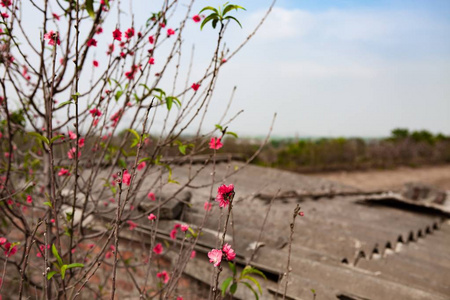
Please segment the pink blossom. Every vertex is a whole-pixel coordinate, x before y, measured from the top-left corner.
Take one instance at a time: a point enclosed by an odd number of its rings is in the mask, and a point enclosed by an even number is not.
[[[220,265],[222,258],[222,251],[217,249],[212,249],[208,254],[209,262],[212,263],[213,263],[214,267],[216,267]]]
[[[125,33],[126,38],[129,39],[133,37],[135,33],[135,32],[134,28],[129,28]]]
[[[123,183],[124,183],[128,186],[130,185],[131,179],[131,173],[130,175],[126,169],[123,174]]]
[[[74,132],[70,131],[68,133],[69,137],[71,140],[75,140],[77,137],[77,136]]]
[[[4,253],[6,257],[9,257],[13,255],[17,252],[17,247],[16,245],[12,246],[13,245],[9,242],[4,245],[5,249]]]
[[[102,113],[99,109],[95,108],[94,108],[89,111],[92,117],[98,116],[99,118],[102,114]]]
[[[102,27],[98,26],[96,30],[96,34],[101,34],[103,31]]]
[[[149,36],[149,43],[152,44],[154,43],[154,37],[153,36]]]
[[[1,0],[0,3],[2,7],[6,7],[12,5],[12,1],[10,0]]]
[[[85,143],[85,138],[80,138],[78,142],[78,144],[79,148],[80,148],[84,147]]]
[[[150,215],[148,217],[149,220],[152,221],[156,219],[156,216],[152,213],[150,213]]]
[[[181,227],[181,224],[179,223],[175,223],[174,225],[174,229],[177,229]]]
[[[76,148],[75,147],[71,148],[68,152],[67,155],[69,159],[74,159],[74,158],[76,154]],[[78,158],[80,157],[81,153],[82,152],[78,151]]]
[[[145,162],[141,162],[137,167],[138,170],[141,170],[145,168],[146,166],[146,162],[144,161]]]
[[[165,271],[157,273],[157,277],[159,278],[163,278],[163,282],[166,284],[169,280],[170,278],[167,272]]]
[[[113,253],[110,251],[109,251],[105,254],[105,258],[107,258],[107,259],[112,257]]]
[[[193,18],[192,18],[195,23],[197,23],[201,21],[201,19],[199,15],[194,15]]]
[[[54,13],[52,13],[52,15],[55,19],[59,21],[60,20],[60,16]]]
[[[162,253],[163,249],[162,245],[160,244],[162,243],[158,243],[153,249],[153,251],[154,253],[159,255],[160,254]]]
[[[150,57],[148,63],[152,65],[155,63],[155,59],[152,57]]]
[[[122,36],[122,32],[117,28],[117,29],[113,31],[113,39],[116,40],[121,41]]]
[[[212,149],[216,149],[216,150],[220,149],[223,145],[221,142],[221,138],[218,138],[212,137],[210,142],[209,144],[209,148]]]
[[[64,168],[61,168],[59,172],[58,171],[58,176],[70,176],[69,170]]]
[[[93,120],[93,125],[94,127],[98,125],[99,121],[99,119],[97,118]]]
[[[167,25],[163,22],[160,22],[159,25],[161,28],[165,28],[166,26]]]
[[[205,202],[204,205],[204,210],[206,211],[210,211],[212,207],[212,204],[208,202]]]
[[[177,296],[176,300],[183,300],[183,297],[179,296]],[[1,300],[1,299],[0,298],[0,300]]]
[[[127,220],[127,224],[129,225],[129,230],[134,230],[137,226],[138,225],[134,222],[130,220]]]
[[[93,244],[89,244],[87,245],[89,249],[92,249],[96,246]]]
[[[236,253],[235,252],[227,242],[223,247],[223,251],[226,255],[227,256],[227,260],[231,261],[232,260],[236,257]]]
[[[55,223],[55,219],[53,217],[50,221],[51,223]]]
[[[228,185],[230,186],[223,185],[218,188],[218,193],[215,200],[217,202],[219,202],[219,207],[225,207],[228,205],[231,198],[234,194],[234,185],[232,184]]]
[[[172,28],[168,28],[170,29],[167,29],[167,36],[170,37],[170,36],[175,34],[175,32]]]
[[[149,192],[147,196],[149,200],[150,199],[151,201],[155,201],[156,199],[155,194],[151,192]]]
[[[54,46],[55,44],[60,45],[59,33],[52,30],[51,30],[44,34],[44,39],[47,39],[49,45]]]
[[[29,195],[28,194],[26,199],[27,203],[31,204],[33,201],[32,197]]]
[[[304,212],[300,211],[299,214],[302,218],[304,216]]]
[[[196,254],[196,251],[194,250],[192,250],[190,257],[191,259],[195,258]]]
[[[176,239],[177,231],[174,227],[170,233],[170,238],[172,239]]]
[[[93,60],[93,65],[94,67],[98,67],[99,66],[99,62],[97,60]]]
[[[6,243],[7,241],[8,240],[4,237],[0,237],[0,245],[2,245]]]
[[[91,38],[91,39],[87,41],[87,46],[89,47],[91,46],[96,47],[97,45],[97,41],[95,39]]]
[[[182,225],[181,225],[180,229],[182,230],[180,231],[186,232],[189,228],[189,226],[184,224]]]
[[[197,91],[199,89],[200,85],[201,84],[195,83],[193,83],[191,87],[194,91]]]

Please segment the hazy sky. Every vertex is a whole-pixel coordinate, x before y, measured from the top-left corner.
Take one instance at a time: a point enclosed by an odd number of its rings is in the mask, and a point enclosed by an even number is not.
[[[222,69],[216,91],[203,127],[206,132],[215,126],[226,107],[233,87],[237,86],[235,97],[230,109],[230,116],[243,109],[244,113],[232,123],[230,129],[244,136],[263,135],[267,132],[274,113],[278,115],[272,134],[279,136],[357,136],[373,137],[389,135],[391,128],[404,127],[414,130],[421,129],[450,134],[450,0],[371,1],[307,0],[279,0],[263,26],[253,39],[231,60]],[[232,23],[224,39],[231,50],[237,47],[256,26],[270,4],[272,0],[239,0],[232,2],[244,6],[248,11],[232,12],[242,23],[243,29]],[[187,27],[184,44],[188,52],[184,57],[189,60],[191,46],[195,43],[194,69],[191,75],[193,79],[200,77],[215,45],[217,33],[208,26],[201,32],[197,23],[190,22]],[[136,27],[141,26],[149,17],[150,13],[160,7],[155,1],[135,0],[131,5],[136,18]],[[219,6],[225,1],[198,0],[195,5],[192,15],[206,5]],[[104,24],[106,39],[111,40],[110,33],[117,23],[113,20]],[[126,17],[131,15],[127,11],[121,21],[121,28],[127,28],[132,24]],[[32,34],[39,42],[40,29],[30,22],[36,32]],[[101,58],[103,50],[99,45],[97,59]],[[180,9],[189,1],[180,0]],[[129,2],[121,1],[126,8]]]
[[[225,86],[237,85],[238,89],[233,107],[245,109],[244,115],[233,124],[242,132],[249,134],[264,134],[274,111],[278,116],[274,129],[275,135],[352,136],[386,136],[394,127],[406,127],[412,129],[423,129],[450,134],[450,1],[302,1],[286,0],[278,1],[275,8],[253,41],[241,52],[222,78]],[[269,1],[258,1],[258,6],[252,6],[257,1],[241,1],[249,10],[240,15],[246,32],[250,30],[261,16]]]

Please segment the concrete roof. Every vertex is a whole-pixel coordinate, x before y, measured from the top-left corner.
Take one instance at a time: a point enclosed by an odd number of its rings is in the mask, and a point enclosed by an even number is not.
[[[236,193],[231,226],[228,231],[230,242],[236,250],[238,266],[243,267],[249,260],[253,252],[252,248],[258,239],[266,213],[270,209],[260,242],[264,245],[259,248],[251,264],[268,275],[268,280],[260,280],[265,291],[260,299],[274,299],[275,294],[284,291],[285,278],[281,276],[286,270],[290,230],[289,226],[295,206],[300,203],[304,217],[297,216],[292,246],[291,267],[287,296],[291,299],[312,299],[311,288],[316,291],[318,299],[450,299],[450,224],[447,218],[429,211],[411,210],[406,207],[364,201],[367,196],[360,195],[325,197],[316,199],[305,196],[292,198],[274,199],[270,207],[269,201],[255,197],[259,193],[271,194],[290,191],[304,195],[330,191],[334,194],[357,191],[357,189],[332,182],[288,172],[254,166],[245,166],[239,162],[232,162],[230,168],[225,164],[216,165],[215,179],[224,178],[236,169],[243,170],[214,185],[213,198],[220,183],[234,184]],[[224,212],[215,204],[205,226],[206,230],[196,248],[199,258],[189,263],[185,272],[209,285],[213,268],[206,257],[206,253],[217,246],[218,221],[224,222]],[[212,166],[207,166],[191,184],[191,207],[185,207],[182,220],[194,227],[199,226],[204,216],[203,204],[210,198],[210,187],[203,184],[211,181]],[[160,220],[159,238],[167,238],[176,220]],[[192,171],[184,166],[173,169],[173,177],[182,184]],[[252,299],[253,295],[241,289],[235,296],[241,299]],[[176,190],[177,186],[172,184],[163,188],[164,194]],[[149,229],[148,223],[142,222],[140,228],[144,231]],[[148,187],[154,178],[150,176],[146,181]]]

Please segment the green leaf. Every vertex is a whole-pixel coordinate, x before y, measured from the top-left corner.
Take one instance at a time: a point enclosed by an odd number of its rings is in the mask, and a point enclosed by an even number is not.
[[[259,270],[250,266],[246,266],[242,272],[241,274],[241,278],[247,274],[254,273],[259,275],[265,279],[267,280],[266,276]]]
[[[28,134],[33,136],[42,141],[43,142],[45,142],[48,146],[50,143],[50,142],[47,137],[46,137],[42,135],[37,132],[29,132]]]
[[[192,235],[195,239],[198,235],[198,233],[197,233],[190,227],[189,226],[188,230]]]
[[[63,280],[65,278],[65,274],[67,267],[67,265],[63,265],[61,268],[60,273]]]
[[[119,85],[120,89],[122,89],[122,87],[120,83],[115,79],[110,78],[112,79],[111,80],[115,82],[118,87]]]
[[[260,285],[258,281],[254,278],[248,275],[244,276],[243,275],[242,279],[246,279],[251,281],[257,286],[260,293],[261,294],[262,294],[262,290]]]
[[[234,263],[230,262],[228,262],[229,266],[232,271],[234,276],[236,276],[236,267]]]
[[[254,293],[255,297],[256,300],[259,300],[259,296],[258,295],[251,285],[249,283],[245,282],[240,282],[245,285]]]
[[[241,28],[242,28],[242,27],[241,23],[234,17],[232,16],[228,16],[223,19],[232,19],[236,21]]]
[[[54,244],[52,244],[52,252],[54,256],[57,260],[58,261],[58,265],[61,267],[63,264],[63,262]]]
[[[230,11],[234,9],[237,11],[238,9],[247,10],[243,7],[238,5],[234,5],[230,4],[231,5],[226,6],[223,11],[222,14],[222,16],[224,16]]]
[[[52,143],[56,140],[61,138],[65,136],[62,135],[58,135],[54,137],[50,140],[50,143]]]
[[[186,154],[186,147],[188,146],[184,145],[180,145],[179,148],[180,153],[184,155]]]
[[[146,90],[151,91],[151,90],[147,85],[143,84],[139,84],[139,86],[143,86]]]
[[[313,294],[317,294],[316,293],[315,289],[311,289],[311,291]]]
[[[86,9],[89,15],[94,19],[95,19],[95,14],[93,6],[93,0],[86,0],[86,4],[85,2]]]
[[[68,100],[68,101],[63,102],[59,104],[57,108],[63,107],[64,106],[68,104],[71,104],[72,102],[72,100]],[[74,97],[74,95],[71,96]]]
[[[147,158],[143,158],[138,161],[138,165],[139,164],[145,161],[150,161],[151,159],[151,157],[145,157]]]
[[[212,22],[212,27],[215,29],[219,20],[220,19],[214,19]]]
[[[80,268],[84,267],[84,264],[80,263],[74,263],[67,265],[66,269],[67,268],[68,269],[80,267]]]
[[[167,97],[166,100],[166,105],[168,109],[169,110],[170,110],[172,106],[173,100],[171,97]]]
[[[52,203],[50,202],[44,202],[43,204],[50,207],[51,209],[52,207]]]
[[[217,9],[213,7],[209,6],[205,7],[197,14],[199,15],[204,11],[209,10],[213,11],[217,14],[219,13]]]
[[[237,289],[237,284],[236,282],[232,284],[230,288],[230,292],[233,296],[234,295]]]
[[[125,169],[127,168],[127,166],[126,162],[122,159],[121,158],[118,162],[118,166]]]
[[[52,272],[48,272],[47,275],[47,280],[49,280],[58,272],[54,271],[50,271]]]
[[[201,31],[204,26],[205,25],[210,21],[215,19],[219,19],[220,18],[218,14],[217,13],[213,13],[211,14],[203,20],[202,24],[201,25],[200,27]]]
[[[125,129],[128,131],[133,134],[136,138],[136,139],[140,140],[140,137],[138,133],[133,129]]]
[[[115,95],[115,98],[116,102],[119,100],[123,93],[123,91],[122,90],[118,90]]]
[[[140,102],[140,100],[137,94],[136,93],[132,94],[134,95],[136,102]]]
[[[221,131],[223,131],[223,127],[221,125],[217,124],[214,126]]]
[[[223,282],[221,286],[222,293],[222,297],[224,297],[226,293],[226,291],[228,288],[228,287],[232,281],[233,279],[233,277],[230,277],[226,278]]]
[[[225,133],[234,136],[232,137],[238,138],[238,135],[236,133],[229,131],[228,131]]]

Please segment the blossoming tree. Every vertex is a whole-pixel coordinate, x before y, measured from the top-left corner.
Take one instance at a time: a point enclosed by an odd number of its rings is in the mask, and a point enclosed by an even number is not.
[[[164,160],[167,153],[188,157],[207,151],[210,155],[205,163],[214,163],[216,152],[222,147],[225,134],[236,135],[228,130],[229,121],[224,121],[203,133],[202,126],[222,67],[230,61],[255,32],[234,50],[225,47],[227,27],[241,25],[233,14],[244,8],[229,3],[218,9],[207,7],[199,12],[193,11],[194,0],[181,5],[175,0],[162,1],[142,24],[133,15],[124,22],[122,15],[126,1],[33,1],[1,0],[0,84],[0,209],[1,213],[0,242],[2,267],[0,276],[0,294],[33,297],[75,299],[91,296],[115,298],[117,286],[117,268],[127,268],[127,261],[121,252],[121,231],[134,231],[143,220],[154,226],[153,236],[147,244],[148,256],[144,262],[146,284],[133,286],[141,298],[162,297],[166,299],[177,297],[176,286],[187,261],[195,256],[194,246],[200,234],[199,229],[182,224],[173,228],[170,237],[175,238],[177,233],[190,234],[189,244],[179,251],[179,263],[169,271],[160,268],[157,258],[166,252],[165,246],[156,240],[159,208],[184,190],[188,184],[181,185],[173,179],[171,163]],[[191,79],[192,62],[184,70],[180,63],[186,55],[184,35],[190,23],[196,24],[196,31],[211,24],[218,34],[209,64],[200,77]],[[230,245],[222,243],[221,248],[210,251],[209,258],[218,268],[222,260],[233,261],[236,254]],[[220,186],[216,205],[225,209],[234,196],[234,186]],[[145,192],[145,200],[157,203],[153,208],[133,217],[130,213],[139,202],[141,190]],[[110,266],[111,279],[105,286],[92,283],[101,265]],[[158,186],[163,180],[165,184],[179,184],[179,190],[163,201],[158,194]],[[109,225],[93,230],[87,220],[113,214]],[[161,175],[152,187],[143,186],[144,179],[153,172]],[[183,136],[187,129],[198,125],[197,134],[188,139]],[[205,219],[213,203],[205,201]],[[219,186],[213,175],[210,185]],[[152,290],[146,286],[158,283]]]

